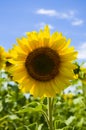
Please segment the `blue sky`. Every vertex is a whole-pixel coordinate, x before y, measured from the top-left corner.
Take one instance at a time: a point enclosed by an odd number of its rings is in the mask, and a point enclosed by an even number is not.
[[[79,52],[78,58],[82,61],[86,61],[86,13],[85,15],[86,9],[86,1],[84,0],[3,0],[1,1],[0,2],[0,45],[4,47],[7,50],[12,47],[13,44],[16,43],[16,39],[17,37],[20,38],[25,35],[25,32],[32,31],[34,30],[39,31],[41,27],[42,28],[47,24],[49,25],[51,29],[51,33],[55,32],[53,31],[58,31],[63,33],[63,35],[67,37],[72,39],[71,45],[75,46],[76,50],[80,51]]]

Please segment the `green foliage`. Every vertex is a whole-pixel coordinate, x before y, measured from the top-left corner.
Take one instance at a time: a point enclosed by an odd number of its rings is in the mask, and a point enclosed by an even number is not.
[[[12,82],[12,77],[7,73],[5,71],[1,71],[3,72],[0,72],[0,130],[48,130],[48,126],[46,122],[47,118],[46,119],[47,107],[47,99],[45,98],[42,99],[36,98],[34,100],[33,96],[24,94],[22,94],[18,88],[18,84],[13,81]],[[79,84],[79,80],[76,80],[71,82],[74,88],[76,86],[75,92],[73,95],[73,97],[64,98],[64,94],[57,95],[56,97],[53,101],[54,105],[53,106],[53,122],[55,129],[56,130],[86,130],[86,104],[85,102],[83,93],[79,93],[76,91],[84,89],[83,88],[83,84]],[[84,84],[84,88],[86,87]]]

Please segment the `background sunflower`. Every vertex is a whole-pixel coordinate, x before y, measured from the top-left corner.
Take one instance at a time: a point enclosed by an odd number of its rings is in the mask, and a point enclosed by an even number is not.
[[[6,57],[6,53],[3,47],[1,45],[0,48],[0,70],[5,68]]]

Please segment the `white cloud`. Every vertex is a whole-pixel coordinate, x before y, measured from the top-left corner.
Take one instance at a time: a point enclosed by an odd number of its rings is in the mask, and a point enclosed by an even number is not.
[[[55,27],[50,24],[48,24],[48,25],[51,30],[54,29],[54,28]]]
[[[86,50],[86,42],[84,42],[81,46],[82,50],[83,49],[85,48]]]
[[[79,50],[78,58],[81,59],[86,59],[86,50]]]
[[[78,57],[80,59],[86,59],[86,42],[82,43],[82,44],[79,49],[78,52],[79,52]]]
[[[72,21],[72,25],[75,26],[79,26],[83,24],[85,22],[81,19],[74,19],[76,20]]]
[[[62,19],[69,20],[72,26],[79,26],[83,25],[84,21],[84,20],[77,18],[76,13],[76,11],[72,10],[70,10],[65,12],[61,12],[53,9],[48,9],[50,10],[46,9],[40,8],[42,9],[39,9],[35,12],[37,13],[35,14],[44,15],[57,18],[58,19]]]
[[[51,16],[56,16],[57,14],[58,13],[54,10],[48,10],[44,9],[40,9],[35,12],[38,14],[39,14]]]
[[[58,14],[59,18],[64,19],[70,19],[74,17],[75,13],[74,11],[70,11],[66,12],[58,12],[59,16]]]
[[[61,12],[54,10],[40,9],[39,8],[36,12],[36,14],[45,15],[50,16],[54,16],[59,19],[69,19],[74,17],[75,13],[75,12],[71,10],[67,12]]]
[[[36,27],[42,29],[44,29],[44,26],[47,25],[48,25],[51,30],[54,29],[54,26],[50,25],[52,24],[47,24],[43,22],[42,22],[38,24],[37,23]]]

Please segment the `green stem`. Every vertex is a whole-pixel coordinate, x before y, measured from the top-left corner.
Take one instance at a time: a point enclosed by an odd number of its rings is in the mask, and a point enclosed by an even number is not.
[[[84,83],[83,85],[83,93],[85,106],[86,108],[86,85]]]
[[[45,118],[48,126],[48,128],[50,124],[49,123],[48,117],[46,113],[42,110],[43,111],[41,111]]]
[[[48,98],[48,114],[49,126],[49,130],[53,130],[53,126],[52,115],[53,104],[52,103],[52,98]]]

